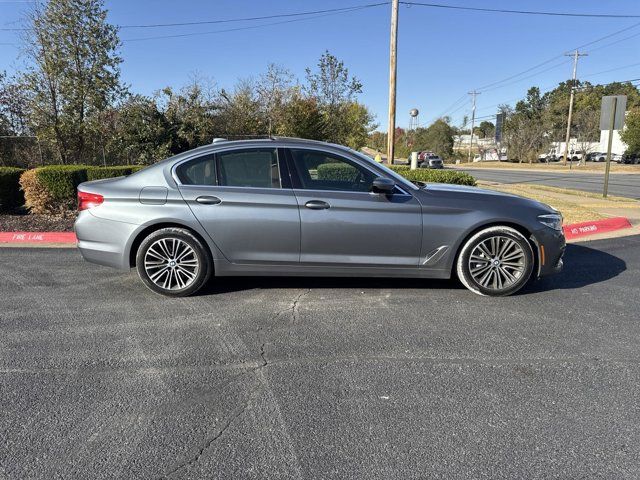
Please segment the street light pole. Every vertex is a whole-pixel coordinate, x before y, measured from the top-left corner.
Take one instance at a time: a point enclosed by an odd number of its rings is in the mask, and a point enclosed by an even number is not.
[[[388,123],[387,146],[387,163],[392,166],[394,157],[395,131],[396,101],[396,87],[397,65],[397,38],[398,20],[399,0],[392,0],[391,22],[390,45],[390,66],[389,89],[389,108]]]
[[[473,132],[475,124],[476,99],[476,96],[480,93],[474,90],[468,94],[472,96],[472,109],[471,128],[471,132],[469,145],[468,156],[468,163],[471,163],[472,148],[473,142]]]
[[[566,165],[568,160],[569,148],[570,135],[572,116],[574,97],[575,90],[576,86],[577,66],[578,61],[579,57],[588,55],[585,53],[581,53],[576,49],[573,54],[565,54],[565,56],[574,56],[573,66],[572,83],[571,87],[569,107],[568,118],[565,141],[564,158],[564,165]],[[570,165],[571,168],[571,162]]]

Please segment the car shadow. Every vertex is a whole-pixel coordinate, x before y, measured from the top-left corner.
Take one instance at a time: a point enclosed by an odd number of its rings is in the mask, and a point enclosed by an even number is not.
[[[626,263],[622,259],[603,251],[580,244],[567,244],[563,260],[564,266],[562,272],[541,279],[530,284],[527,288],[522,290],[520,294],[526,294],[554,290],[576,289],[590,285],[600,283],[615,277],[626,270]]]
[[[254,277],[232,277],[221,279],[214,279],[198,292],[196,296],[204,296],[259,289],[290,289],[294,288],[311,289],[432,289],[453,289],[460,290],[465,289],[457,279],[446,280],[436,279],[404,278],[331,277],[270,277],[266,276]],[[615,277],[626,270],[626,263],[616,256],[584,245],[568,244],[565,250],[563,271],[531,283],[515,295],[524,295],[552,290],[575,289],[602,282]]]
[[[338,277],[275,277],[261,276],[259,277],[226,277],[212,280],[195,295],[202,296],[260,289],[380,289],[465,289],[456,279],[447,280],[437,279],[405,278]]]

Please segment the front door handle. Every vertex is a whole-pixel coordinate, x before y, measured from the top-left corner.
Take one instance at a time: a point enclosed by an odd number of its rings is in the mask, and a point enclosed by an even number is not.
[[[221,199],[217,197],[213,196],[200,196],[196,198],[196,202],[206,205],[216,205],[221,203]]]
[[[305,207],[314,210],[319,210],[331,208],[329,204],[323,201],[317,200],[310,200],[305,203]]]

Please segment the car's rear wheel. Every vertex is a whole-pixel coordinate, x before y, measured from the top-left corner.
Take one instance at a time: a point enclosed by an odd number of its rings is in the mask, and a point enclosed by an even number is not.
[[[503,226],[494,226],[481,230],[467,240],[460,251],[457,262],[457,273],[460,280],[467,288],[477,294],[491,296],[504,296],[513,294],[522,288],[530,278],[534,268],[534,254],[530,243],[521,233],[511,227]]]
[[[212,271],[212,262],[208,251],[201,241],[188,230],[180,228],[163,228],[152,233],[141,242],[136,255],[136,265],[139,276],[146,286],[155,292],[163,295],[177,297],[187,296],[196,293],[208,280]]]

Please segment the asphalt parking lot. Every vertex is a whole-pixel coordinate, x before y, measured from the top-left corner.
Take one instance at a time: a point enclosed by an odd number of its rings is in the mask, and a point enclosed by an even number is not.
[[[0,478],[321,478],[325,479],[456,478],[466,479],[561,478],[637,479],[640,475],[640,236],[569,245],[563,274],[537,282],[517,296],[500,299],[480,298],[451,281],[364,279],[222,279],[208,287],[203,295],[185,299],[167,299],[146,291],[133,272],[125,273],[84,263],[72,249],[0,249]]]
[[[468,169],[460,168],[480,180],[489,181],[503,184],[530,183],[584,191],[594,193],[603,193],[604,175],[595,173],[565,172],[517,171],[505,169],[492,169],[474,168]],[[640,175],[634,174],[615,173],[610,175],[608,194],[636,199],[640,199]]]

